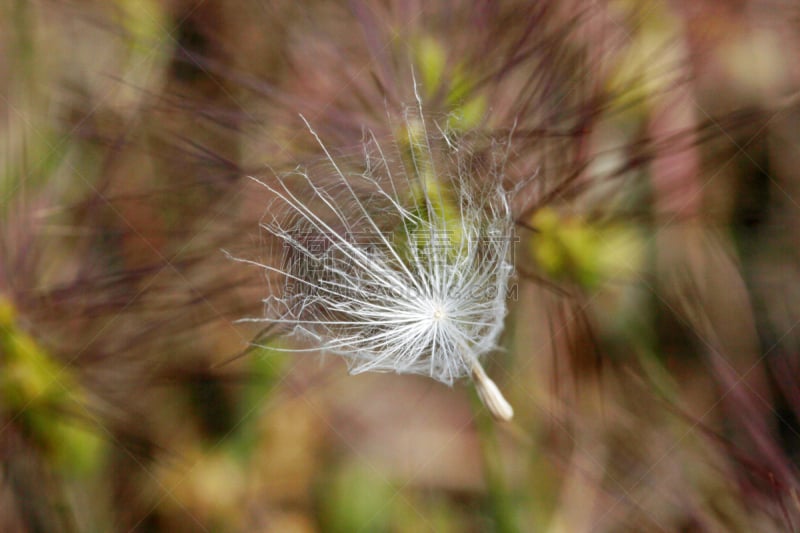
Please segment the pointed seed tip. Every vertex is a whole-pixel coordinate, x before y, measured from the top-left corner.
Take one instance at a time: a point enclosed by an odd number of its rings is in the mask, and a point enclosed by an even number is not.
[[[493,380],[490,379],[479,365],[473,368],[473,380],[475,384],[477,392],[481,400],[496,420],[503,421],[510,421],[513,417],[514,413],[513,408],[503,395]]]

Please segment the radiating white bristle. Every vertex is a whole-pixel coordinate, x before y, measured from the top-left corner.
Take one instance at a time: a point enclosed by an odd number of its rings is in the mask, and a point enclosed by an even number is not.
[[[334,159],[311,126],[305,123],[327,156],[330,171],[324,181],[301,170],[269,182],[252,177],[275,197],[261,226],[283,246],[280,267],[239,259],[278,274],[284,281],[280,288],[273,287],[265,302],[265,317],[251,320],[285,325],[294,333],[322,349],[346,358],[353,373],[371,371],[423,374],[450,385],[457,379],[472,376],[482,400],[498,419],[508,420],[514,413],[494,383],[480,369],[479,359],[495,348],[506,312],[506,293],[512,270],[510,262],[513,222],[507,192],[501,188],[502,161],[496,160],[480,169],[474,168],[467,146],[445,133],[435,140],[429,136],[420,110],[419,116],[406,117],[407,136],[389,144],[395,151],[387,150],[372,136],[365,142],[363,163],[357,172]]]

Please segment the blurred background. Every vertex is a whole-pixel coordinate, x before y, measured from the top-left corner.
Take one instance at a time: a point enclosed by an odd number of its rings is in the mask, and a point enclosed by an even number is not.
[[[800,99],[800,7],[790,0],[558,1],[270,0],[1,0],[0,19],[0,532],[316,532],[615,532],[796,531],[800,526],[797,461],[800,457],[800,252]],[[413,104],[415,83],[427,118],[474,141],[472,159],[486,161],[493,143],[504,143],[504,186],[531,180],[516,198],[515,276],[501,349],[489,357],[487,368],[517,413],[512,423],[494,423],[466,383],[451,388],[421,377],[380,374],[349,376],[342,360],[322,354],[284,352],[293,341],[235,320],[261,315],[267,285],[260,270],[227,260],[221,249],[258,260],[269,255],[269,241],[258,225],[270,198],[251,180],[319,163],[322,153],[300,118],[302,113],[333,153],[356,171],[366,132],[389,144],[403,135],[404,113]]]

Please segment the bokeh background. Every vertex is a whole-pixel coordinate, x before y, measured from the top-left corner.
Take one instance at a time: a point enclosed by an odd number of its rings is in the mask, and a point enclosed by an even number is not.
[[[800,448],[800,271],[800,179],[797,174],[800,150],[800,7],[782,0],[491,2],[212,0],[1,0],[0,22],[0,532],[213,531],[320,532],[605,532],[796,531],[800,526],[797,461]],[[269,199],[252,180],[318,164],[322,153],[298,115],[303,114],[336,156],[356,167],[365,131],[390,144],[400,136],[416,83],[427,119],[475,140],[474,161],[488,156],[487,139],[506,142],[505,185],[531,180],[517,197],[516,272],[502,344],[486,366],[516,409],[512,423],[493,422],[467,383],[450,388],[419,376],[348,375],[345,363],[325,354],[286,354],[293,340],[234,321],[261,313],[266,287],[262,272],[228,260],[222,251],[269,260],[269,241],[257,227]]]

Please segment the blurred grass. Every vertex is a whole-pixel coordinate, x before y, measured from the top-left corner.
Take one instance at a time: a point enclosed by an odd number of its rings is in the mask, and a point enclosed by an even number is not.
[[[797,238],[796,111],[777,116],[762,166],[747,155],[762,126],[715,130],[711,143],[696,146],[670,120],[692,115],[700,122],[741,102],[769,109],[777,94],[796,89],[796,79],[778,72],[792,61],[797,38],[787,31],[785,48],[763,45],[770,57],[757,83],[743,74],[752,60],[733,45],[761,22],[708,4],[691,13],[657,2],[612,2],[608,17],[631,32],[611,47],[596,21],[570,34],[585,12],[564,12],[539,20],[540,47],[504,59],[525,65],[504,78],[463,52],[504,50],[505,42],[474,44],[482,32],[435,10],[406,27],[391,18],[403,14],[370,4],[369,16],[334,5],[302,4],[243,2],[235,8],[220,2],[63,2],[14,0],[0,5],[0,159],[0,483],[0,531],[28,531],[783,531],[800,524],[796,487],[797,427],[794,242]],[[449,130],[481,132],[508,108],[525,109],[507,169],[510,176],[541,172],[540,183],[588,179],[587,194],[561,194],[532,209],[520,229],[518,301],[513,302],[505,348],[489,371],[509,389],[517,415],[512,426],[495,425],[466,391],[401,376],[347,376],[341,364],[261,348],[220,367],[256,333],[232,320],[259,314],[264,280],[224,262],[220,247],[263,251],[255,232],[266,202],[235,177],[248,172],[244,159],[291,167],[310,158],[294,125],[282,116],[313,108],[310,119],[339,134],[343,146],[358,146],[363,125],[380,124],[394,92],[408,94],[410,60],[426,102],[433,102]],[[578,69],[609,101],[582,100],[581,87],[558,86],[573,53],[602,60]],[[559,112],[578,124],[567,151],[539,149],[552,141],[530,125],[556,129]],[[672,195],[700,202],[692,217],[658,210]],[[743,223],[732,205],[756,196],[766,203]],[[726,28],[718,48],[697,29],[709,22]],[[351,81],[313,47],[323,48],[358,73]],[[398,87],[379,87],[383,100],[368,92],[387,77],[396,68]],[[378,49],[369,28],[393,36]],[[351,30],[367,16],[372,23],[363,36]],[[731,138],[747,153],[730,160]],[[586,52],[581,37],[605,44]],[[513,126],[508,120],[497,127],[505,140]],[[532,100],[508,103],[515,89]],[[458,216],[443,200],[444,217]]]

